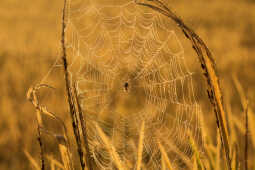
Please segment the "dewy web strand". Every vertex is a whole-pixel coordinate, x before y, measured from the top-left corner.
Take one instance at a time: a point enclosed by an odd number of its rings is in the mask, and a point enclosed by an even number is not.
[[[140,126],[144,120],[145,124],[143,162],[146,169],[160,169],[159,151],[157,140],[159,140],[164,147],[175,169],[184,169],[192,166],[191,159],[193,154],[189,139],[191,135],[197,143],[201,143],[199,120],[200,108],[196,101],[192,81],[192,74],[188,69],[185,62],[184,51],[180,41],[172,29],[172,25],[162,16],[149,9],[136,5],[134,1],[94,0],[71,0],[67,29],[67,54],[70,65],[70,73],[72,77],[78,84],[78,92],[84,112],[89,119],[88,128],[89,146],[95,161],[99,169],[114,169],[110,154],[106,151],[102,141],[95,131],[94,121],[102,128],[113,144],[123,162],[129,164],[131,169],[135,166],[136,148]]]

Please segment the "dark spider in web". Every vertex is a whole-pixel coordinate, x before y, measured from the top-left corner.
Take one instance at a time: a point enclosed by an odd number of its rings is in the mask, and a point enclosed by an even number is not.
[[[125,91],[128,91],[129,85],[129,83],[127,82],[125,82],[124,87]]]

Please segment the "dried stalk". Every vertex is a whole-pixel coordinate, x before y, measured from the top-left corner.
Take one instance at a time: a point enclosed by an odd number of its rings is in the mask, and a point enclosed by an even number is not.
[[[73,85],[73,91],[75,99],[75,101],[77,108],[78,116],[83,137],[84,141],[85,153],[85,160],[87,167],[88,170],[92,170],[93,168],[93,161],[91,155],[90,157],[90,152],[88,142],[87,129],[86,125],[87,125],[86,119],[86,115],[84,118],[83,114],[82,109],[80,105],[77,93],[77,86],[75,82]]]
[[[224,147],[225,155],[226,162],[228,169],[231,169],[231,162],[229,154],[230,150],[228,138],[228,134],[226,126],[225,116],[225,112],[223,107],[222,96],[219,80],[216,69],[216,66],[212,55],[210,51],[206,45],[200,37],[191,29],[178,17],[165,5],[161,1],[157,0],[147,0],[146,3],[142,2],[135,2],[139,5],[145,6],[150,8],[166,16],[174,21],[183,32],[186,38],[190,40],[193,48],[197,54],[199,60],[201,64],[202,70],[203,68],[205,79],[206,77],[208,87],[207,91],[209,99],[211,103],[214,108],[216,119],[217,126],[219,129],[221,137],[221,141]]]
[[[65,79],[65,83],[66,91],[68,99],[70,115],[72,119],[72,121],[73,131],[75,136],[77,147],[78,152],[80,160],[80,163],[82,170],[86,169],[85,168],[85,163],[83,159],[84,156],[81,145],[81,139],[79,130],[78,126],[78,122],[77,118],[75,105],[74,102],[74,95],[73,97],[71,86],[70,88],[71,83],[68,71],[68,64],[67,60],[66,45],[65,47],[66,42],[65,35],[67,19],[67,8],[69,4],[68,0],[64,0],[64,5],[62,13],[62,32],[61,36],[62,54],[62,58],[64,70]]]
[[[60,122],[63,127],[64,131],[64,137],[63,135],[64,140],[67,145],[66,152],[67,150],[67,158],[69,163],[70,161],[70,168],[68,169],[72,170],[73,168],[71,156],[69,148],[70,148],[70,145],[69,140],[67,136],[67,130],[65,125],[63,121],[53,113],[47,110],[48,109],[44,106],[40,105],[37,94],[36,94],[39,89],[43,87],[51,88],[53,88],[45,84],[39,84],[34,87],[30,88],[27,93],[27,99],[33,104],[36,109],[38,126],[38,133],[39,135],[38,140],[40,145],[41,151],[41,158],[42,164],[41,169],[45,169],[44,153],[42,149],[43,148],[43,144],[41,138],[41,133],[44,132],[56,137],[57,136],[43,129],[43,126],[41,114],[44,114]]]
[[[38,135],[37,139],[39,143],[40,147],[41,162],[41,170],[45,170],[45,161],[44,154],[43,145],[42,141],[40,128],[38,124],[37,131],[38,129]]]
[[[27,99],[34,105],[36,109],[37,123],[37,130],[38,134],[37,138],[40,148],[41,165],[41,170],[45,170],[45,160],[44,155],[43,144],[41,136],[41,129],[43,126],[41,115],[42,109],[40,108],[39,101],[37,97],[36,92],[39,88],[43,86],[43,85],[39,87],[30,88],[27,93]]]

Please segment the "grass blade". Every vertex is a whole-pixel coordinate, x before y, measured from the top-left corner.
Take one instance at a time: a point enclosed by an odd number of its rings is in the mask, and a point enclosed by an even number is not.
[[[104,133],[100,127],[96,124],[95,127],[96,125],[96,129],[99,135],[103,141],[105,145],[113,160],[115,164],[119,170],[125,170],[124,165],[123,167],[122,162],[115,148],[109,140],[107,136]]]
[[[162,158],[166,164],[166,166],[169,170],[173,170],[173,168],[170,161],[168,156],[163,146],[160,142],[161,141],[158,141],[158,145],[162,156]]]
[[[25,150],[24,152],[26,156],[32,165],[33,165],[36,170],[41,170],[39,165],[38,164],[30,154]]]
[[[140,170],[141,169],[142,159],[143,146],[144,136],[145,123],[143,120],[141,127],[139,141],[138,149],[137,162],[137,166],[136,170]]]

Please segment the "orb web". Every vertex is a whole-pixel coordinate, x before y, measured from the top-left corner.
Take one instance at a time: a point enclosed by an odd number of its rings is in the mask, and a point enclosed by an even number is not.
[[[157,143],[158,139],[163,144],[173,165],[177,169],[183,169],[192,167],[191,159],[193,154],[190,142],[191,136],[196,142],[201,142],[198,117],[200,112],[200,108],[196,101],[192,81],[192,74],[186,66],[183,47],[177,36],[168,20],[154,11],[137,5],[134,1],[72,0],[70,6],[67,33],[67,43],[68,57],[72,79],[78,83],[78,91],[84,114],[88,117],[89,135],[89,143],[91,152],[99,169],[113,169],[114,165],[100,138],[96,132],[92,122],[98,123],[111,141],[125,164],[130,168],[134,168],[136,160],[137,145],[140,127],[143,121],[145,122],[145,132],[143,158],[143,164],[146,169],[161,169],[160,152]]]

